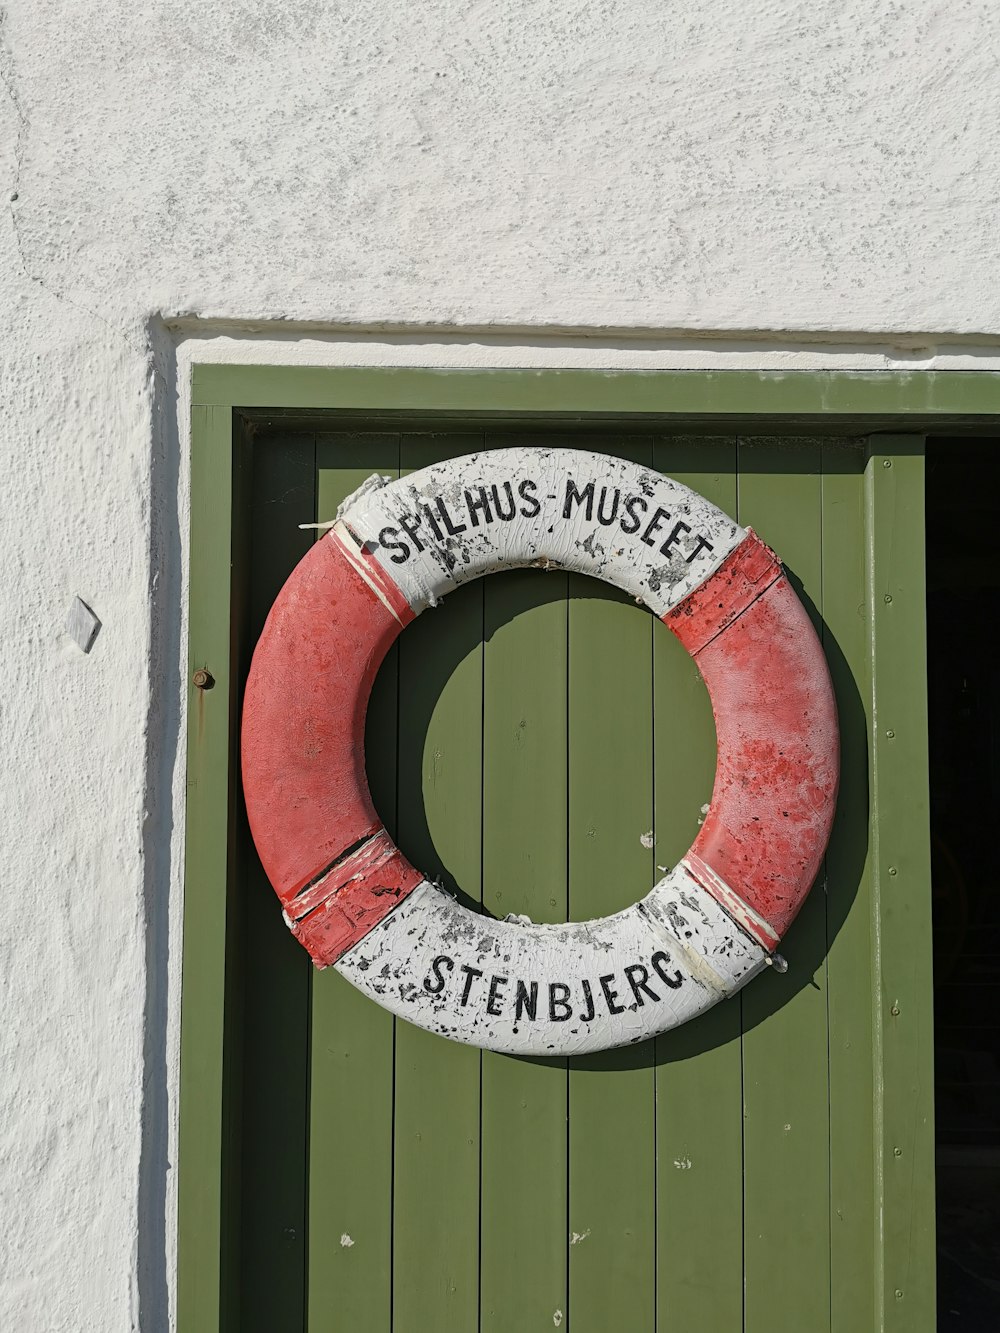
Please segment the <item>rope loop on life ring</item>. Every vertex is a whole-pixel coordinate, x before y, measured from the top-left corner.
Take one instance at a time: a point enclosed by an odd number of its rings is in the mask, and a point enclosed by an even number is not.
[[[768,963],[818,874],[832,825],[839,773],[837,717],[830,676],[818,636],[773,551],[693,490],[632,462],[576,450],[534,447],[499,449],[442,462],[397,480],[373,477],[345,502],[332,529],[301,559],[273,605],[254,655],[243,706],[242,759],[246,805],[256,848],[292,931],[318,967],[333,966],[366,994],[396,1014],[446,1037],[501,1051],[541,1055],[584,1053],[640,1041],[685,1021],[738,990]],[[557,567],[601,578],[649,606],[693,656],[709,690],[717,733],[717,766],[711,805],[690,851],[638,903],[607,918],[556,925],[493,919],[464,908],[411,865],[384,828],[370,799],[364,760],[365,715],[372,683],[387,650],[406,625],[455,586],[498,570],[524,566]]]

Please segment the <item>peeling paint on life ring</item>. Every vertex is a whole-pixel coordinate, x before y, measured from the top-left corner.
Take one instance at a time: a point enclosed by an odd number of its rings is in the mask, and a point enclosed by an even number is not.
[[[253,659],[245,696],[242,735],[244,792],[254,841],[290,928],[319,967],[334,966],[358,988],[401,1017],[453,1039],[496,1050],[539,1055],[582,1053],[638,1042],[684,1022],[741,987],[765,967],[815,879],[831,828],[839,773],[837,719],[829,673],[816,633],[773,552],[704,498],[669,478],[618,459],[572,449],[498,449],[444,462],[394,481],[371,477],[342,507],[336,523],[296,567],[271,610]],[[522,566],[559,567],[602,578],[645,604],[674,632],[698,664],[711,696],[719,745],[712,801],[691,850],[638,902],[621,913],[594,921],[548,925],[478,915],[457,903],[407,862],[378,819],[368,792],[363,752],[364,722],[372,681],[392,641],[419,614],[461,583],[495,571]]]

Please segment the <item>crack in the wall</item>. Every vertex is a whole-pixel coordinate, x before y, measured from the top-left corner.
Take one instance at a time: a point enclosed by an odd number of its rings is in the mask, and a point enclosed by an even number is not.
[[[19,134],[27,131],[28,121],[16,89],[16,81],[14,77],[14,62],[13,53],[2,35],[8,18],[7,11],[0,7],[0,79],[7,91],[18,119],[20,129]],[[20,163],[18,159],[17,165],[19,170]]]
[[[115,336],[121,338],[128,350],[144,354],[144,349],[133,343],[126,329],[117,327],[95,309],[76,300],[52,285],[29,264],[17,207],[21,202],[21,181],[31,123],[19,90],[13,52],[4,34],[8,20],[8,12],[0,8],[0,80],[7,94],[17,121],[17,132],[14,145],[14,171],[8,199],[8,208],[16,250],[25,276],[54,300],[64,303],[101,323]]]
[[[6,9],[0,9],[0,81],[7,93],[17,121],[17,132],[14,145],[14,173],[8,201],[8,207],[16,246],[21,263],[26,275],[32,279],[26,260],[15,206],[20,198],[20,183],[29,126],[28,118],[18,92],[13,52],[6,39],[8,16]],[[43,286],[39,279],[33,279]]]

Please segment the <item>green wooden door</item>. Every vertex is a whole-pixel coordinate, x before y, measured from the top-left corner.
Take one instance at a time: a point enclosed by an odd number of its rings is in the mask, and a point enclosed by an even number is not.
[[[898,907],[899,938],[886,939],[868,835],[872,784],[902,762],[920,792],[921,738],[902,757],[878,739],[895,731],[876,717],[879,618],[893,599],[877,591],[872,530],[892,529],[885,588],[900,574],[922,580],[921,456],[907,447],[880,453],[854,439],[545,431],[545,441],[623,455],[674,476],[757,530],[781,555],[823,638],[838,694],[843,750],[842,798],[825,871],[782,947],[789,972],[770,972],[699,1020],[641,1047],[568,1061],[507,1057],[454,1044],[391,1018],[331,971],[315,974],[288,932],[244,835],[239,873],[241,917],[238,1167],[229,1229],[232,1326],[271,1333],[518,1333],[559,1328],[577,1333],[783,1333],[932,1328],[929,1180],[904,1182],[886,1228],[884,1173],[926,1151],[926,1128],[904,1087],[883,1087],[885,1060],[907,1060],[906,1040],[883,1031],[878,968],[920,931]],[[372,792],[388,827],[414,864],[487,912],[555,921],[606,914],[639,899],[690,844],[712,789],[715,735],[706,691],[691,660],[654,617],[604,585],[560,572],[497,575],[457,591],[406,631],[378,675],[366,745]],[[537,442],[537,434],[475,425],[442,432],[266,430],[252,447],[248,612],[253,639],[278,588],[313,535],[297,525],[334,516],[338,502],[373,471],[394,475],[486,446]],[[904,682],[922,645],[922,618],[913,611],[884,630],[886,659]],[[892,1236],[900,1212],[910,1215],[911,1235]],[[894,799],[909,800],[903,774]]]

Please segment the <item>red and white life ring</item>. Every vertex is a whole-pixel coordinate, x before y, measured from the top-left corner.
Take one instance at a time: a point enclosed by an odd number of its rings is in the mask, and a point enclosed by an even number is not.
[[[840,768],[836,711],[828,668],[813,626],[769,547],[702,497],[667,477],[619,459],[566,449],[521,448],[490,451],[437,464],[395,481],[373,477],[344,504],[335,527],[300,561],[277,598],[258,643],[246,688],[242,735],[244,792],[255,844],[291,929],[319,968],[333,965],[357,987],[397,1015],[453,1039],[497,1050],[545,1055],[588,1052],[640,1041],[685,1021],[739,989],[767,963],[816,877],[830,834]],[[534,565],[560,567],[604,579],[653,609],[694,658],[710,692],[717,730],[717,768],[710,810],[689,853],[632,908],[598,920],[554,925],[493,918],[473,913],[425,878],[395,846],[371,804],[365,770],[364,725],[371,685],[388,648],[404,627],[455,586],[499,569]]]

